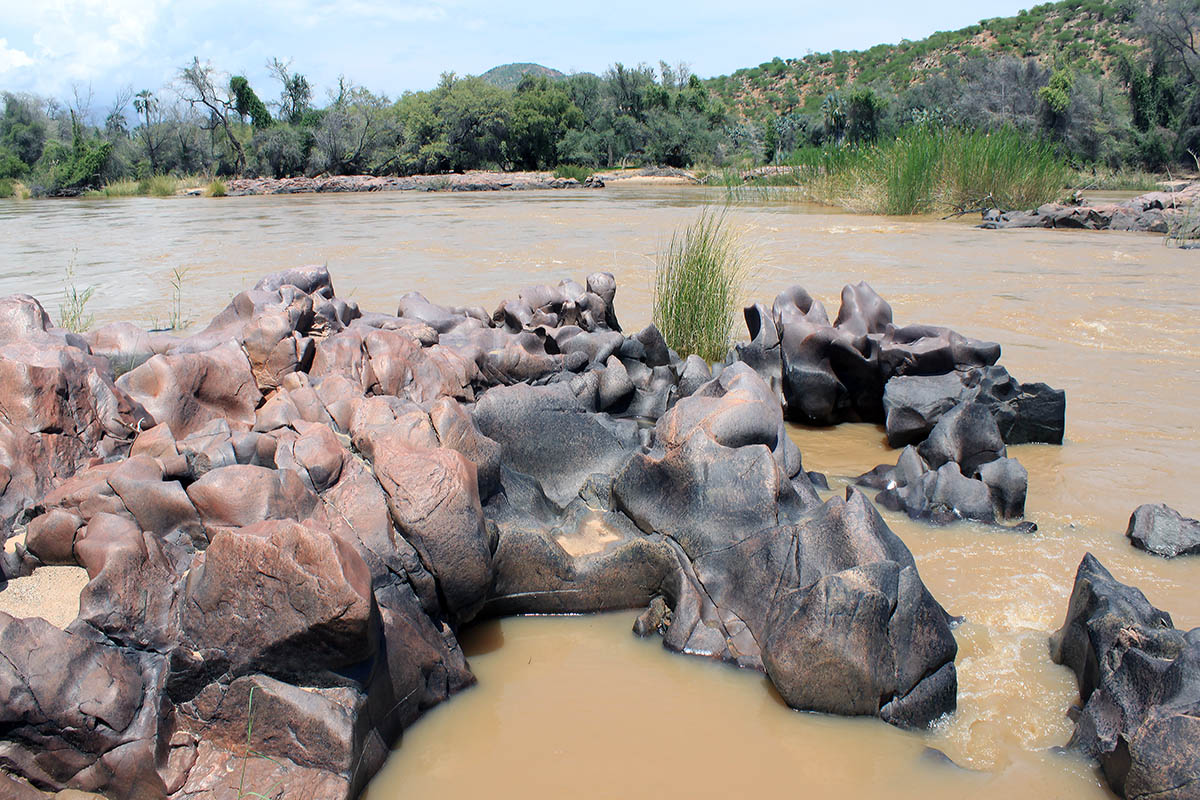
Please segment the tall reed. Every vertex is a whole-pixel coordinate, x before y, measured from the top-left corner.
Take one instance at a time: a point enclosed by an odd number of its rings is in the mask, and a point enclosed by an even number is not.
[[[729,351],[732,331],[749,265],[748,256],[737,233],[731,226],[725,213],[704,208],[694,223],[673,233],[669,246],[659,257],[655,277],[653,319],[668,344],[682,356],[695,354],[711,362],[722,360]]]
[[[767,179],[774,185],[795,185],[803,198],[866,213],[904,215],[966,210],[989,205],[1008,209],[1033,207],[1058,198],[1074,175],[1050,143],[1008,127],[990,131],[921,127],[906,128],[897,137],[872,144],[798,149],[787,161],[792,171],[773,175]],[[740,193],[753,200],[750,192]]]

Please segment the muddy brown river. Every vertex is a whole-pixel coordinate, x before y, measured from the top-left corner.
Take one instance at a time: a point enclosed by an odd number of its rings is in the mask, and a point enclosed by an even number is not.
[[[674,654],[630,634],[633,611],[592,617],[524,618],[485,623],[463,635],[479,686],[435,710],[412,728],[368,791],[370,799],[479,796],[604,798],[731,797],[801,793],[804,797],[1111,797],[1091,767],[1050,751],[1072,732],[1065,712],[1078,699],[1072,674],[1049,661],[1046,638],[1063,620],[1075,568],[1090,550],[1122,581],[1136,585],[1183,628],[1200,625],[1200,559],[1165,561],[1134,550],[1122,536],[1131,510],[1143,502],[1166,502],[1189,516],[1200,516],[1200,427],[1195,423],[1200,376],[1200,254],[1166,248],[1156,235],[1031,230],[980,232],[967,220],[869,218],[785,203],[739,206],[731,212],[758,264],[746,297],[767,302],[789,284],[801,283],[835,314],[842,284],[865,279],[893,306],[897,323],[931,322],[1003,344],[1002,364],[1021,381],[1042,380],[1067,391],[1067,441],[1062,447],[1027,445],[1009,449],[1029,470],[1027,514],[1040,528],[1029,536],[964,523],[936,529],[885,511],[886,520],[912,550],[927,586],[950,612],[967,618],[958,629],[959,711],[927,733],[902,732],[875,720],[836,718],[787,710],[761,675]],[[185,269],[179,304],[183,316],[200,324],[265,272],[304,263],[328,263],[339,293],[372,310],[393,311],[400,294],[416,289],[437,303],[493,306],[518,286],[607,270],[618,276],[617,311],[627,330],[647,323],[655,252],[707,201],[722,197],[693,187],[610,187],[602,191],[0,202],[0,293],[25,292],[38,296],[56,318],[70,263],[78,286],[96,289],[88,308],[98,324],[118,319],[160,325],[170,316],[172,270]],[[791,429],[808,468],[827,472],[835,492],[851,477],[894,458],[878,425],[846,425],[833,429]],[[932,746],[974,771],[957,770],[921,757]]]

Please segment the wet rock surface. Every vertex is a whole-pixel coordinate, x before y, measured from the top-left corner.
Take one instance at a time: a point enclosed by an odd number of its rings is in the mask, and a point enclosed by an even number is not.
[[[1182,555],[1200,555],[1200,521],[1182,516],[1179,512],[1163,504],[1145,504],[1136,508],[1131,516],[1126,535],[1134,546],[1160,556],[1171,558]]]
[[[314,267],[275,273],[239,295],[204,329],[184,340],[108,325],[85,339],[53,329],[32,297],[0,301],[0,323],[10,328],[0,367],[20,379],[5,383],[0,442],[4,514],[27,523],[28,536],[3,563],[13,575],[51,564],[80,565],[89,573],[78,616],[65,630],[0,615],[0,764],[39,790],[80,789],[114,797],[185,798],[232,796],[243,765],[255,786],[286,785],[288,797],[356,797],[409,723],[474,681],[456,635],[475,618],[507,614],[643,609],[634,628],[675,650],[765,672],[793,708],[881,718],[902,727],[921,727],[955,708],[957,684],[949,616],[925,588],[909,551],[857,489],[822,502],[784,420],[884,419],[885,386],[896,376],[944,376],[993,367],[1000,348],[937,327],[894,327],[889,306],[864,284],[847,288],[836,323],[800,288],[746,311],[753,339],[723,366],[677,357],[653,325],[630,335],[619,328],[612,275],[525,288],[494,310],[442,306],[410,293],[392,314],[366,312],[336,297],[328,271]],[[904,451],[884,493],[908,491],[916,508],[1010,519],[1024,506],[1024,471],[1006,456],[1003,409],[1029,428],[1027,407],[964,402],[938,414],[923,442]],[[245,762],[246,745],[267,757]]]
[[[1065,622],[1049,641],[1052,658],[1075,671],[1083,704],[1069,747],[1097,761],[1114,792],[1126,798],[1194,798],[1200,795],[1200,628],[1185,632],[1175,629],[1169,614],[1152,606],[1139,590],[1119,582],[1089,553],[1078,568]]]

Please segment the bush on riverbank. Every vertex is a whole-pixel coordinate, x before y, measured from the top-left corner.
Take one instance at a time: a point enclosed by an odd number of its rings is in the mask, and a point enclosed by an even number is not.
[[[562,178],[572,178],[582,183],[591,175],[596,171],[591,168],[574,165],[562,164],[557,167],[554,172],[555,177]]]
[[[729,350],[732,330],[748,265],[747,255],[724,213],[705,209],[693,224],[673,234],[668,249],[659,256],[655,277],[653,319],[668,344],[682,356],[695,354],[711,362],[723,360]]]

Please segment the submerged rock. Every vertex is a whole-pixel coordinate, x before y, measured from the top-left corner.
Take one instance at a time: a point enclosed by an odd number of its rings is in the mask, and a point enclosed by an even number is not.
[[[1185,517],[1164,504],[1143,504],[1136,509],[1131,516],[1125,535],[1134,546],[1160,556],[1171,558],[1182,555],[1200,554],[1200,521]]]
[[[1098,761],[1113,791],[1126,798],[1194,798],[1200,796],[1200,628],[1185,632],[1175,629],[1169,614],[1152,606],[1138,589],[1119,583],[1089,552],[1078,568],[1065,622],[1050,640],[1051,657],[1075,672],[1083,705],[1068,747]]]

